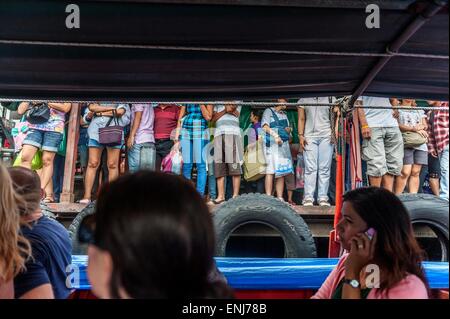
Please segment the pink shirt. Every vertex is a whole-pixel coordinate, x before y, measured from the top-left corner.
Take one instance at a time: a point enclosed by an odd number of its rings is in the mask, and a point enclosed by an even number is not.
[[[367,299],[428,299],[427,289],[421,279],[414,275],[409,275],[399,282],[399,283],[389,290],[387,294],[384,291],[382,294],[378,293],[378,289],[374,288],[368,293]],[[345,277],[345,261],[349,254],[345,254],[339,261],[335,269],[330,274],[315,295],[310,298],[315,299],[331,299],[332,295],[339,283]]]
[[[153,143],[155,142],[154,131],[154,110],[152,104],[133,104],[131,117],[131,122],[133,124],[136,112],[143,112],[142,115],[140,124],[135,136],[135,144]]]
[[[29,123],[28,126],[31,129],[35,129],[43,131],[48,131],[52,132],[63,133],[64,132],[65,118],[65,113],[62,111],[57,110],[53,108],[49,107],[50,112],[50,116],[48,121],[44,123],[38,124],[33,124]]]

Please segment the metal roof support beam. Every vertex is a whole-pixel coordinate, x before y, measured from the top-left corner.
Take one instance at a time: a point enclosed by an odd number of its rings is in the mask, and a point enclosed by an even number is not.
[[[448,0],[433,0],[423,11],[416,16],[416,17],[401,33],[386,49],[387,53],[392,51],[393,55],[380,58],[373,68],[369,71],[355,91],[354,91],[348,105],[352,106],[356,100],[369,86],[377,75],[390,60],[399,50],[423,25],[443,8],[448,2]]]

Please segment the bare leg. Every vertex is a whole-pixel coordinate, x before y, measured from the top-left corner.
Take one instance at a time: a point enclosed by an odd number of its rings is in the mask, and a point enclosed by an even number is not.
[[[239,196],[240,186],[241,180],[241,176],[239,175],[235,176],[232,176],[233,188],[233,198]]]
[[[103,172],[101,171],[99,172],[98,181],[98,188],[96,189],[100,189],[103,183],[104,178],[103,177]]]
[[[382,177],[376,176],[369,176],[369,180],[370,186],[381,187],[381,185]]]
[[[289,203],[293,203],[293,191],[289,190],[287,192],[288,197],[288,201]]]
[[[41,182],[41,189],[45,189],[47,185],[52,178],[53,174],[53,163],[56,153],[52,152],[44,151],[42,157],[43,164]]]
[[[266,195],[272,196],[273,184],[274,174],[266,174],[265,179],[265,189]]]
[[[394,191],[396,195],[403,193],[404,190],[408,179],[411,173],[412,165],[403,165],[402,171],[400,176],[397,176],[395,179],[395,191]]]
[[[21,153],[21,162],[20,166],[23,167],[30,169],[31,169],[32,160],[36,153],[38,149],[34,146],[28,145],[23,145],[23,147]]]
[[[277,197],[281,199],[283,198],[284,184],[284,176],[275,179],[276,189],[276,193]]]
[[[436,196],[439,196],[440,192],[440,182],[439,178],[429,178],[429,184],[433,194]]]
[[[217,196],[216,201],[221,201],[225,200],[225,178],[223,175],[222,177],[218,177],[216,178],[217,186]]]
[[[55,200],[54,196],[53,187],[53,181],[51,178],[49,182],[46,186],[44,190],[45,190],[45,199],[53,201]]]
[[[102,148],[89,147],[89,155],[88,164],[86,172],[85,185],[85,190],[84,194],[83,199],[91,199],[92,188],[94,183],[95,176],[100,163],[100,159],[102,152]]]
[[[412,167],[411,174],[409,178],[408,185],[409,193],[415,194],[418,193],[420,182],[420,174],[422,165],[416,164],[415,163]]]
[[[394,188],[394,176],[390,174],[385,174],[382,178],[382,184],[381,186],[386,189],[392,192],[393,192]]]
[[[116,180],[119,175],[119,165],[120,153],[120,149],[110,148],[108,146],[107,151],[107,157],[108,175],[108,179],[110,182]]]

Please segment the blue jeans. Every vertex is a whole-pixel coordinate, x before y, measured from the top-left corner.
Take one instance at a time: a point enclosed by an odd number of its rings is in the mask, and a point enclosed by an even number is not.
[[[440,163],[441,174],[440,185],[440,197],[444,199],[449,200],[449,145],[447,145],[444,149],[439,155]]]
[[[233,194],[233,189],[232,176],[225,176],[224,184],[225,194],[225,199],[228,200],[232,198]]]
[[[54,164],[54,169],[52,178],[54,198],[56,202],[60,202],[60,196],[62,192],[64,175],[65,160],[65,156],[63,156],[56,154],[55,156],[53,166]]]
[[[78,152],[80,160],[80,164],[84,173],[88,164],[88,146],[89,138],[87,132],[87,128],[80,127],[79,139],[78,144]]]
[[[328,191],[331,172],[331,168],[334,146],[330,143],[331,141],[330,137],[318,137],[316,138],[306,138],[307,144],[304,151],[305,169],[304,200],[309,199],[314,201],[314,194],[316,187],[316,180],[318,176],[318,200],[328,200]]]
[[[202,139],[196,139],[182,138],[180,142],[181,149],[182,153],[183,163],[183,176],[187,179],[192,180],[192,172],[193,164],[195,163],[197,167],[197,191],[203,196],[205,192],[207,177],[206,164],[205,162],[206,152],[204,152],[206,146],[208,142]]]
[[[86,145],[78,145],[78,152],[80,160],[80,164],[83,170],[83,172],[85,171],[87,166],[88,166],[88,146]]]
[[[128,162],[130,174],[142,169],[155,171],[156,150],[154,143],[144,143],[140,144],[135,144],[129,149],[128,154]]]
[[[208,192],[211,200],[215,200],[217,197],[217,186],[216,179],[214,173],[214,164],[213,162],[208,164]]]

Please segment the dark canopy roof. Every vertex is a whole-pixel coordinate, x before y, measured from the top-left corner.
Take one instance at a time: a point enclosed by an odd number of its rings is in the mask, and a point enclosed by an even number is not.
[[[76,1],[81,11],[81,29],[69,29],[65,28],[65,6],[71,2],[43,0],[1,0],[0,5],[0,97],[7,98],[80,99],[90,100],[175,99],[222,99],[226,98],[255,99],[296,96],[348,95],[353,93],[382,56],[324,55],[317,52],[386,53],[386,49],[418,15],[430,5],[431,1],[416,2],[408,0],[376,1],[289,0],[277,1],[270,0],[112,1]],[[394,56],[390,59],[365,90],[364,94],[448,100],[448,59],[443,58]],[[414,33],[400,49],[401,53],[427,54],[448,56],[448,9],[447,4]],[[365,25],[366,16],[365,7],[371,3],[379,5],[381,12],[381,29],[368,29]],[[316,54],[291,54],[276,52],[256,53],[254,49],[286,51],[316,51]],[[245,49],[252,52],[230,52],[208,51],[207,48]],[[167,46],[158,49],[148,46]]]

